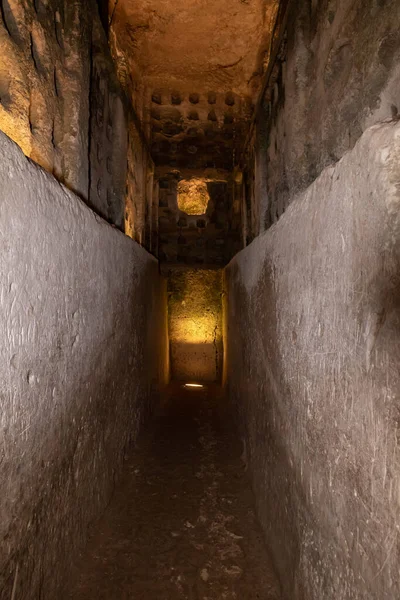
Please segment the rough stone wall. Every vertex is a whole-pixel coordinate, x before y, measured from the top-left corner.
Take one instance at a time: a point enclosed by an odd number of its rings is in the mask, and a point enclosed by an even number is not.
[[[0,261],[1,337],[0,356],[1,404],[0,427],[0,598],[28,600],[59,598],[72,560],[85,539],[88,524],[104,507],[110,496],[128,444],[134,441],[145,418],[151,410],[154,396],[167,377],[166,289],[158,271],[157,262],[133,241],[110,226],[50,175],[25,158],[19,148],[4,135],[0,133]]]
[[[107,37],[99,18],[95,18],[92,25],[91,78],[90,106],[91,110],[89,147],[90,151],[90,206],[104,218],[119,228],[149,250],[153,250],[151,241],[153,194],[153,181],[154,165],[144,136],[141,122],[134,106],[136,96],[143,100],[132,86],[132,81],[119,80],[121,76],[111,55]]]
[[[32,158],[69,187],[84,197],[88,198],[88,125],[89,121],[90,37],[89,14],[86,2],[61,0],[0,0],[0,128],[20,145],[26,155]]]
[[[161,261],[169,263],[177,263],[189,265],[226,265],[240,248],[240,212],[235,210],[233,199],[233,185],[231,181],[217,180],[207,180],[207,186],[210,199],[206,211],[203,215],[189,215],[178,209],[178,183],[181,176],[180,172],[173,172],[159,178],[159,256]]]
[[[220,270],[192,269],[181,269],[174,267],[169,270],[168,283],[168,312],[171,370],[172,379],[190,382],[207,382],[220,381],[222,364],[222,274]]]
[[[399,561],[400,493],[399,411],[400,310],[399,306],[400,262],[400,123],[380,124],[367,130],[353,149],[333,167],[328,167],[304,193],[296,197],[280,221],[235,257],[226,270],[227,308],[225,329],[227,337],[227,365],[225,375],[243,436],[248,464],[252,475],[259,513],[287,600],[391,600],[400,597]]]
[[[151,238],[150,233],[151,213],[150,208],[153,202],[153,188],[151,184],[153,180],[154,165],[141,134],[140,130],[135,120],[130,119],[128,129],[128,163],[127,186],[126,211],[125,217],[126,233],[150,250]]]
[[[154,169],[130,99],[130,90],[123,89],[119,81],[95,0],[35,0],[0,0],[0,129],[20,145],[24,153],[56,177],[59,181],[78,194],[101,216],[146,246],[146,228],[151,226],[146,220],[146,204],[152,205],[152,198],[142,183]]]
[[[91,75],[90,107],[91,111],[89,147],[90,151],[90,190],[89,205],[99,214],[149,250],[152,250],[151,235],[152,226],[153,180],[154,167],[138,116],[133,106],[133,89],[119,81],[115,64],[111,56],[106,35],[100,20],[96,17],[92,26]]]
[[[258,171],[266,169],[263,193],[254,195],[253,202],[267,201],[261,213],[261,232],[279,219],[296,193],[305,189],[327,165],[335,163],[348,150],[352,148],[365,129],[377,122],[398,116],[400,109],[400,3],[396,0],[323,0],[316,2],[309,0],[301,0],[293,3],[286,38],[280,52],[258,120],[262,127]],[[250,238],[260,233],[256,218]],[[253,203],[253,212],[258,212],[260,208]],[[255,169],[253,160],[248,170]]]
[[[90,162],[90,205],[104,218],[122,230],[125,228],[125,212],[128,151],[128,115],[127,102],[118,82],[113,62],[107,44],[106,36],[100,20],[96,19],[93,24],[91,60],[90,119],[90,136],[89,140]]]

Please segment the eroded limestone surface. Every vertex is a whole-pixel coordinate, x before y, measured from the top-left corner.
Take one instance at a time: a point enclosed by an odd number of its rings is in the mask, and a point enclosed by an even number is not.
[[[155,253],[157,248],[152,235],[157,229],[157,195],[152,186],[153,164],[145,138],[133,106],[132,90],[124,91],[117,77],[117,70],[111,56],[106,33],[101,23],[96,0],[0,0],[0,129],[19,145],[26,155],[54,175],[56,179],[78,194],[103,218]]]
[[[391,600],[400,596],[398,531],[400,526],[399,392],[400,328],[399,294],[400,280],[400,123],[388,123],[368,129],[352,151],[323,173],[304,193],[295,198],[281,220],[236,256],[227,269],[227,349],[228,389],[236,405],[238,420],[244,438],[260,516],[287,600]]]
[[[257,119],[257,128],[247,150],[247,157],[241,166],[246,170],[249,183],[246,195],[251,214],[245,227],[249,241],[280,218],[297,193],[305,190],[318,176],[324,168],[336,162],[353,147],[364,131],[374,124],[397,117],[400,111],[400,3],[396,0],[329,0],[314,2],[303,0],[292,2],[286,30]]]
[[[87,144],[88,138],[90,71],[90,32],[87,8],[80,2],[66,2],[62,0],[2,0],[0,15],[0,129],[18,143],[26,155],[30,157],[78,193],[87,199],[89,181]]]
[[[149,0],[120,0],[110,3],[110,23],[115,32],[118,50],[126,57],[131,72],[142,77],[145,83],[151,82],[152,87],[166,88],[188,93],[227,92],[248,93],[248,83],[254,75],[258,75],[263,56],[262,51],[267,49],[277,2],[273,0],[222,0],[218,2],[211,0],[186,0],[177,4],[171,0],[163,0],[155,5]],[[255,40],[263,42],[261,49]]]
[[[156,391],[168,378],[165,285],[159,275],[157,261],[142,248],[94,214],[80,199],[32,162],[4,134],[0,134],[0,297],[1,301],[0,324],[1,339],[0,350],[1,409],[0,416],[0,599],[54,600],[58,598],[68,575],[72,558],[86,540],[87,526],[104,508],[108,501],[127,446],[133,442],[152,408]]]

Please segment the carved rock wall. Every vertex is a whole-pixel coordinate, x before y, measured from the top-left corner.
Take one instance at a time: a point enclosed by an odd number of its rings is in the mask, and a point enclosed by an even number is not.
[[[374,123],[397,118],[400,111],[400,5],[398,0],[364,0],[360,3],[349,0],[323,0],[316,2],[303,0],[293,3],[287,29],[287,36],[272,74],[271,82],[258,118],[258,130],[250,144],[247,165],[249,188],[247,200],[251,215],[247,220],[247,236],[249,241],[280,218],[295,195],[310,185],[327,165],[333,164],[352,148],[363,132]]]
[[[157,261],[135,242],[110,226],[50,175],[25,158],[17,146],[0,133],[0,234],[1,300],[0,329],[3,342],[0,347],[1,412],[0,423],[0,599],[12,598],[53,600],[60,597],[72,563],[86,538],[89,523],[98,516],[108,503],[128,445],[135,441],[143,423],[152,410],[157,392],[168,380],[167,302],[165,281],[160,277]]]
[[[313,184],[294,199],[282,218],[235,257],[226,270],[227,311],[225,327],[226,379],[244,441],[246,461],[251,472],[260,518],[282,583],[285,599],[308,600],[390,600],[400,596],[398,531],[400,523],[399,393],[400,325],[400,124],[377,125],[366,131],[353,149],[333,167],[326,168]]]
[[[149,172],[151,177],[153,164],[130,99],[119,83],[95,0],[34,0],[0,0],[0,129],[21,146],[25,154],[51,173],[62,183],[75,192],[106,220],[149,247],[148,233],[151,216],[145,205],[152,206],[152,190],[145,187]]]

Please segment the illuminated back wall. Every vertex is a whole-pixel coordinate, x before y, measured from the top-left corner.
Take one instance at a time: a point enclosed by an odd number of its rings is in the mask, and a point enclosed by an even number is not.
[[[169,299],[168,303],[171,370],[172,379],[195,382],[207,382],[220,381],[221,377],[223,352],[222,335],[222,274],[220,270],[181,269],[177,268],[170,271],[168,281]]]

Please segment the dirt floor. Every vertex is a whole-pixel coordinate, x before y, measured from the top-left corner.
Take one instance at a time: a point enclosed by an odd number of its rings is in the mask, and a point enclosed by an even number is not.
[[[253,496],[241,457],[241,444],[236,438],[220,391],[214,387],[197,390],[186,390],[176,385],[171,387],[167,398],[147,432],[127,460],[124,473],[117,486],[111,502],[103,517],[93,526],[90,540],[78,563],[76,578],[65,598],[77,600],[256,600],[276,600],[280,598],[279,589],[253,509]]]

